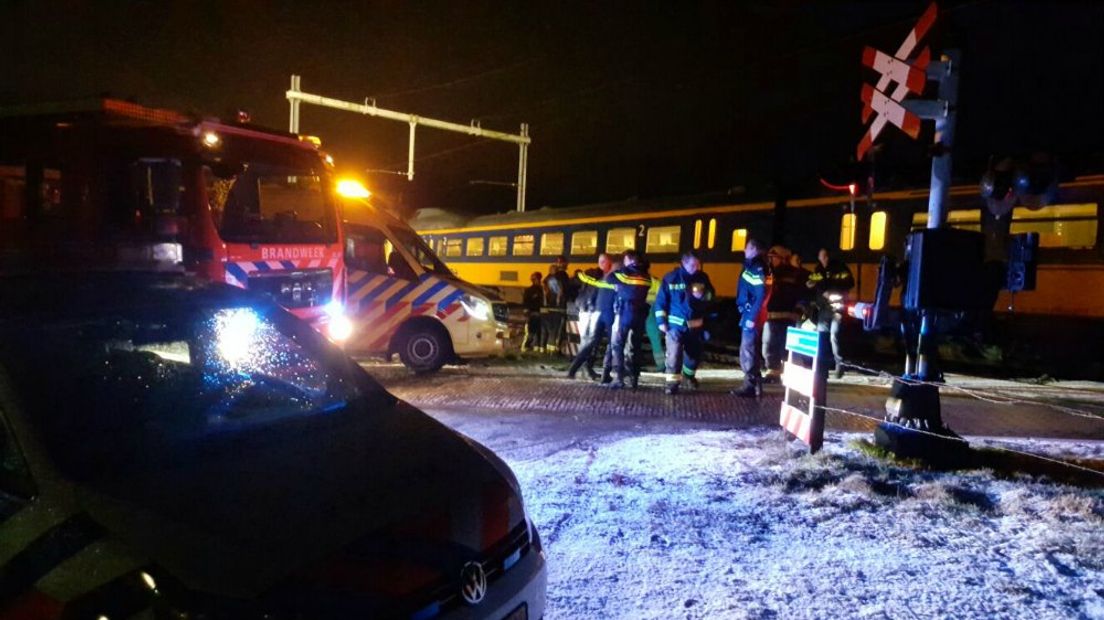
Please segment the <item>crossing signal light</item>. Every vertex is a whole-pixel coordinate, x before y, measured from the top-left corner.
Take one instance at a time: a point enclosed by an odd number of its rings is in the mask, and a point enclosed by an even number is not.
[[[1001,217],[1009,213],[1014,206],[1021,205],[1031,208],[1040,208],[1056,199],[1058,175],[1056,160],[1051,155],[1044,153],[1037,153],[1027,158],[1004,157],[998,161],[991,161],[988,169],[982,176],[980,184],[980,193],[994,217]]]

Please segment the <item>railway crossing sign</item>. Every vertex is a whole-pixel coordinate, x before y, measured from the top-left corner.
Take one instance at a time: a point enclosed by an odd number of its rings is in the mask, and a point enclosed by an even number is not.
[[[877,72],[880,76],[876,85],[864,84],[860,94],[863,102],[862,118],[863,124],[870,123],[857,148],[857,160],[861,161],[887,123],[894,124],[915,140],[919,135],[921,116],[902,100],[909,94],[917,95],[922,92],[927,81],[931,63],[931,52],[928,45],[917,51],[917,46],[934,24],[938,11],[936,4],[932,2],[894,54],[890,55],[870,47],[865,47],[863,55],[863,65]],[[893,90],[887,93],[890,86],[895,84]]]

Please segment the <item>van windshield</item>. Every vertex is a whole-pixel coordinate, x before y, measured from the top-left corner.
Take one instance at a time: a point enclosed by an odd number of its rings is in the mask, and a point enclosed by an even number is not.
[[[452,271],[440,260],[429,246],[412,230],[395,227],[394,234],[397,242],[405,248],[423,268],[430,272],[443,276],[454,277]]]

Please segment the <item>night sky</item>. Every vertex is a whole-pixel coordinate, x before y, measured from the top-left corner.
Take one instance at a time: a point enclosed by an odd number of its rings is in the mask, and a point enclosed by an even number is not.
[[[518,133],[520,122],[530,123],[529,208],[721,191],[744,186],[748,197],[770,198],[776,190],[803,197],[819,192],[818,175],[840,183],[861,134],[859,92],[862,81],[877,79],[859,65],[863,44],[893,52],[927,6],[927,2],[488,2],[484,1],[335,3],[291,2],[50,2],[0,1],[0,103],[64,99],[108,93],[151,104],[222,116],[244,107],[258,123],[286,130],[289,109],[284,95],[291,73],[301,74],[304,91],[357,101],[373,96],[381,107],[462,123],[478,118],[484,128]],[[963,50],[955,175],[975,183],[990,155],[1044,150],[1059,153],[1071,168],[1084,169],[1104,147],[1104,2],[1001,2],[943,2],[937,27],[927,40],[936,50],[953,45]],[[470,182],[516,180],[518,147],[420,127],[415,181],[364,169],[405,170],[407,125],[303,105],[302,131],[320,136],[343,170],[359,173],[377,194],[407,209],[435,207],[487,214],[514,208],[514,189]],[[929,170],[925,148],[887,127],[876,167],[881,187],[924,184]]]

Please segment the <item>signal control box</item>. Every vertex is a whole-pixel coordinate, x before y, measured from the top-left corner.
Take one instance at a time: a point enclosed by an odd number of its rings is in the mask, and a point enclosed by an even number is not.
[[[926,310],[963,311],[991,309],[993,300],[990,280],[984,261],[985,240],[983,233],[951,228],[916,230],[908,235],[906,253],[908,264],[902,303],[906,310]]]

